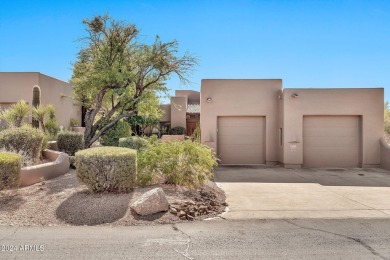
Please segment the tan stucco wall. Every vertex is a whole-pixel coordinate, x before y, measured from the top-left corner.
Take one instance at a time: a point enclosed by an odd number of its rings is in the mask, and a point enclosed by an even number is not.
[[[381,139],[380,150],[381,162],[380,160],[381,166],[381,168],[388,170],[390,170],[390,147],[382,137]]]
[[[70,163],[68,154],[60,152],[49,150],[47,149],[43,151],[43,156],[51,161],[51,162],[34,166],[26,167],[21,170],[20,182],[20,186],[26,186],[49,179],[57,177],[64,174],[68,172]]]
[[[362,167],[380,166],[380,140],[383,135],[384,91],[382,88],[372,89],[284,89],[282,102],[283,127],[284,135],[283,146],[283,157],[280,157],[281,162],[287,166],[301,166],[303,163],[303,116],[308,115],[346,115],[361,116],[362,120]],[[291,151],[288,143],[293,141],[297,141],[296,147],[295,151]],[[291,96],[296,93],[300,96],[294,98]]]
[[[171,100],[171,128],[180,126],[186,128],[186,120],[187,102],[187,98],[185,97],[172,97]]]
[[[192,90],[176,90],[175,92],[175,96],[178,97],[186,97],[187,99],[187,103],[190,104],[199,104],[200,102],[200,92]]]
[[[282,88],[282,80],[277,79],[265,80],[259,80],[237,79],[233,80],[213,79],[204,79],[201,84],[201,117],[200,121],[201,131],[201,141],[205,144],[216,150],[217,144],[217,116],[266,116],[266,163],[274,163],[278,161],[278,96]],[[212,102],[207,102],[206,98],[212,98]]]
[[[283,151],[284,145],[283,145],[285,138],[285,133],[283,125],[284,117],[284,104],[282,101],[283,93],[281,89],[280,92],[278,94],[278,125],[277,132],[278,130],[277,142],[278,158],[278,162],[283,162],[284,160],[284,149]]]
[[[163,122],[170,122],[171,120],[171,104],[162,104],[161,103],[160,108],[163,112],[163,115],[160,121]]]
[[[77,102],[71,98],[73,96],[73,92],[71,84],[56,79],[39,73],[39,85],[41,88],[41,104],[46,105],[51,104],[55,106],[57,110],[57,120],[58,124],[63,126],[68,129],[70,126],[70,119],[72,118],[76,119],[81,123],[81,109]]]
[[[22,99],[27,101],[31,106],[32,102],[32,92],[34,86],[39,86],[41,93],[41,104],[44,105],[51,104],[55,106],[57,110],[57,118],[58,124],[63,126],[68,129],[70,125],[70,118],[74,118],[81,121],[81,108],[70,98],[73,94],[71,84],[45,75],[37,72],[0,72],[0,103],[16,103],[17,101]]]

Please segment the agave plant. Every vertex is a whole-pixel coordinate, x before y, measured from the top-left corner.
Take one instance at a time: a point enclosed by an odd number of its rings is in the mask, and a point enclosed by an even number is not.
[[[5,121],[7,122],[10,127],[21,127],[24,118],[29,115],[30,109],[30,108],[27,102],[23,100],[19,100],[16,104],[13,104],[10,108],[0,112],[0,118]]]
[[[46,135],[46,131],[45,122],[48,110],[47,107],[43,106],[37,106],[39,107],[34,107],[32,110],[32,115],[33,119],[34,119],[39,122],[39,123],[42,128],[42,130]]]

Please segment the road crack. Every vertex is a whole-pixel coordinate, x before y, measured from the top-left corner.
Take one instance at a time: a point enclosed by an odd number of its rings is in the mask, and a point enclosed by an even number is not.
[[[286,222],[292,225],[302,229],[309,230],[326,233],[329,234],[351,240],[359,244],[365,248],[369,251],[374,255],[379,257],[384,260],[390,260],[390,258],[388,258],[382,255],[369,245],[360,239],[344,235],[329,231],[316,228],[307,227],[299,225],[290,220],[283,220]]]
[[[174,223],[172,226],[172,227],[174,230],[179,232],[188,238],[187,241],[186,248],[184,252],[179,251],[178,249],[174,248],[174,251],[178,253],[186,258],[190,260],[194,260],[194,258],[189,255],[189,252],[188,252],[192,241],[191,236],[190,236],[183,231],[178,228]]]

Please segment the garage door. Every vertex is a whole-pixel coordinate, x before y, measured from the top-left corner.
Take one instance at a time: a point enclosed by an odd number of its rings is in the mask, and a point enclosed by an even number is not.
[[[221,164],[265,164],[265,117],[218,117],[218,155],[221,161]]]
[[[360,155],[360,116],[304,116],[303,123],[303,162],[305,167],[359,167]]]

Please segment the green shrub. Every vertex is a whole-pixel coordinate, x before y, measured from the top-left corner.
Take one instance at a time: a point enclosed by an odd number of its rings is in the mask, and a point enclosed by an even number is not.
[[[58,150],[66,153],[71,156],[74,156],[76,152],[84,148],[84,137],[82,133],[76,132],[67,131],[63,131],[58,134],[57,139]]]
[[[102,192],[106,191],[111,192],[128,192],[134,187],[137,168],[137,151],[132,149],[115,147],[96,147],[80,151],[76,153],[76,166],[77,176],[80,182],[88,186],[88,188],[94,192]]]
[[[0,148],[10,152],[14,152],[19,154],[23,156],[23,162],[34,161],[40,158],[41,150],[44,135],[41,130],[30,127],[25,126],[20,128],[10,128],[0,132]]]
[[[75,156],[69,156],[70,168],[75,169],[76,169],[75,162]]]
[[[6,121],[9,127],[21,127],[24,119],[27,117],[31,109],[27,102],[24,100],[19,100],[18,102],[14,104],[9,108],[0,112],[0,119]]]
[[[72,127],[76,127],[80,125],[79,122],[79,120],[72,118],[70,120],[70,126]]]
[[[119,144],[119,139],[122,138],[127,137],[131,135],[131,128],[129,124],[125,121],[118,121],[115,125],[103,134],[100,141],[102,145],[107,146],[118,146]]]
[[[169,134],[172,135],[182,135],[186,133],[186,129],[184,127],[176,126],[178,127],[174,127],[170,129]]]
[[[21,167],[21,156],[17,154],[13,153],[5,152],[0,152],[0,190],[11,188],[16,188],[19,186]]]
[[[57,136],[58,132],[60,131],[60,127],[58,125],[56,118],[56,110],[55,106],[51,105],[49,105],[45,108],[47,109],[48,117],[47,121],[45,123],[45,127],[47,131],[47,133],[51,136]]]
[[[139,151],[138,156],[138,173],[137,177],[140,185],[154,184],[161,181],[173,184],[181,185],[193,188],[203,185],[204,181],[213,177],[213,167],[217,165],[217,159],[213,151],[208,147],[190,140],[188,140],[181,142],[177,141],[167,142],[157,142],[146,149]]]
[[[197,122],[196,125],[196,127],[193,132],[192,137],[193,141],[195,141],[199,143],[201,143],[201,130],[199,122]]]
[[[137,136],[130,136],[132,137],[120,138],[119,141],[119,147],[124,147],[132,149],[139,150],[144,148],[147,147],[148,143],[148,141],[144,138]]]

